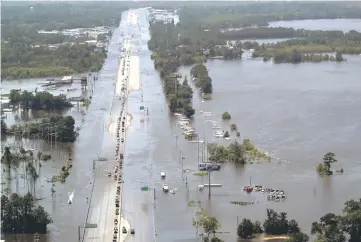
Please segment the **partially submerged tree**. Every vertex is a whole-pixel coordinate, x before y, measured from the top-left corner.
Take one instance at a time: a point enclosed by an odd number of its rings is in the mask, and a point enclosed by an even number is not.
[[[337,159],[335,158],[335,154],[331,152],[329,152],[325,154],[323,158],[323,163],[319,163],[316,168],[317,172],[321,175],[332,175],[333,173],[331,170],[331,164],[337,162]]]
[[[197,219],[193,219],[193,226],[201,227],[204,229],[204,233],[206,233],[208,238],[209,238],[210,233],[211,234],[215,235],[216,231],[220,228],[220,224],[216,217],[210,216],[207,215],[205,210],[204,208],[200,208],[196,213]]]
[[[241,223],[238,225],[237,230],[237,234],[240,238],[245,239],[251,238],[253,234],[253,224],[250,219],[243,219]]]
[[[345,242],[347,240],[346,239],[343,233],[342,228],[340,217],[332,213],[329,213],[320,218],[320,222],[313,222],[311,228],[311,233],[317,235],[317,241],[321,242],[325,241]]]
[[[224,112],[222,115],[222,119],[225,120],[230,120],[231,119],[231,115],[227,112]]]
[[[18,234],[22,233],[31,234],[38,233],[45,234],[47,229],[48,224],[52,223],[52,220],[49,215],[42,206],[35,207],[35,201],[32,195],[29,193],[24,196],[21,196],[17,194],[13,194],[8,197],[4,195],[1,198],[1,232],[6,234],[9,233],[13,233]]]
[[[317,242],[331,241],[334,242],[345,242],[346,238],[345,234],[346,234],[349,242],[357,242],[361,241],[361,199],[357,200],[350,200],[345,203],[345,207],[343,210],[343,215],[339,216],[332,213],[329,213],[320,218],[320,221],[312,223],[311,233],[317,235]]]
[[[201,202],[202,201],[190,201],[188,205],[194,207],[197,209],[195,215],[193,219],[193,226],[197,228],[201,227],[202,229],[203,227],[204,233],[208,235],[207,236],[204,241],[209,241],[209,238],[210,234],[213,234],[213,237],[211,241],[214,241],[215,235],[215,234],[220,227],[221,226],[219,222],[216,217],[210,216],[207,215],[206,210],[202,207]]]

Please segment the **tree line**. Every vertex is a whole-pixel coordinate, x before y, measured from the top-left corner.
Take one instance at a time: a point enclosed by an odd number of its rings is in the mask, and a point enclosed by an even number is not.
[[[100,6],[94,3],[82,3],[78,2],[74,3],[30,3],[16,4],[7,2],[2,5],[3,12],[1,20],[2,24],[2,34],[1,63],[2,79],[15,79],[54,76],[59,76],[90,71],[95,72],[100,70],[106,57],[106,53],[104,49],[96,49],[95,47],[80,43],[93,38],[89,36],[77,37],[67,36],[60,34],[42,34],[37,32],[40,30],[58,30],[78,28],[91,28],[99,26],[104,26],[113,27],[118,26],[121,16],[121,12],[127,9],[129,4],[121,3],[105,3]],[[106,35],[110,36],[111,32]],[[51,47],[48,45],[56,45]]]
[[[65,117],[58,115],[48,118],[44,119],[40,122],[34,122],[22,124],[15,124],[8,128],[5,122],[1,121],[2,130],[2,134],[9,135],[14,135],[19,137],[30,138],[39,138],[47,140],[56,140],[62,142],[72,142],[76,141],[77,133],[75,130],[75,119],[71,116],[67,116]]]
[[[198,64],[193,67],[192,68],[190,72],[195,81],[196,86],[199,88],[201,88],[201,92],[205,93],[206,94],[212,93],[213,89],[212,84],[212,80],[209,76],[207,68],[201,63],[202,64]]]
[[[284,38],[305,38],[312,41],[318,40],[322,43],[326,44],[327,40],[332,41],[353,42],[357,43],[361,41],[361,33],[354,30],[352,30],[346,33],[342,31],[336,30],[313,30],[299,29],[280,27],[271,28],[261,27],[256,28],[246,28],[235,30],[220,31],[219,34],[222,39],[231,40],[254,39],[261,39]]]
[[[16,105],[20,105],[25,111],[30,109],[35,110],[61,110],[67,108],[72,107],[72,104],[66,99],[66,95],[62,94],[55,96],[47,91],[33,93],[25,90],[21,92],[21,91],[12,89],[10,93],[9,98],[11,104]]]
[[[41,2],[26,2],[17,4],[5,2],[2,6],[3,11],[1,21],[2,27],[6,27],[10,25],[27,25],[35,28],[39,30],[58,30],[80,28],[90,28],[98,26],[117,26],[121,18],[121,13],[129,8],[132,3],[112,2],[105,2],[100,5],[95,2],[53,2],[49,3]]]
[[[90,72],[96,72],[100,70],[106,57],[106,53],[104,49],[95,52],[95,46],[90,46],[86,44],[76,44],[66,43],[59,45],[56,49],[52,49],[47,46],[33,46],[17,43],[4,43],[1,48],[2,54],[2,79],[16,79],[53,76],[59,76],[77,73]]]
[[[350,200],[345,203],[342,215],[336,215],[332,213],[329,213],[320,218],[319,222],[313,222],[311,226],[311,234],[316,236],[315,242],[357,242],[361,241],[361,198],[358,200]],[[279,213],[272,209],[266,209],[266,218],[263,222],[257,221],[252,222],[249,218],[245,218],[238,224],[236,232],[239,237],[243,239],[251,239],[261,234],[279,236],[289,242],[305,242],[309,241],[309,236],[302,232],[296,220],[287,218],[287,213],[283,212]],[[188,206],[197,208],[193,221],[193,227],[202,227],[206,236],[201,239],[205,242],[211,241],[216,242],[220,242],[223,241],[215,236],[221,226],[220,222],[215,217],[207,215],[206,211],[201,205],[201,201],[195,201],[191,200]]]
[[[153,59],[155,68],[159,71],[164,83],[164,91],[169,102],[169,107],[172,112],[180,112],[184,114],[188,117],[194,116],[195,111],[192,107],[192,102],[193,92],[188,83],[186,77],[181,85],[178,79],[179,76],[177,72],[183,61],[191,64],[195,63],[195,59],[189,55],[190,58],[183,56],[187,58],[180,60],[180,53],[175,46],[173,40],[175,28],[173,24],[154,23],[150,25],[151,38],[148,42],[149,49],[153,51],[151,58]],[[159,33],[165,30],[169,30],[169,32],[165,31],[160,37]]]
[[[329,213],[320,218],[319,222],[313,222],[311,228],[311,234],[317,235],[315,242],[347,242],[345,241],[354,242],[361,241],[361,199],[357,200],[350,200],[345,203],[342,215],[336,215],[332,213]],[[261,227],[261,223],[257,221],[253,223],[250,219],[244,218],[237,228],[237,235],[241,238],[245,239],[252,238],[256,234],[264,233],[268,235],[289,235],[288,242],[305,242],[309,241],[309,236],[301,232],[297,222],[294,219],[290,220],[287,219],[287,213],[282,212],[278,213],[271,209],[267,209],[267,216],[263,224],[263,228]]]
[[[7,234],[31,234],[38,233],[45,234],[47,230],[47,225],[53,222],[49,215],[42,206],[36,206],[36,202],[33,196],[29,193],[24,196],[21,196],[17,194],[13,194],[8,197],[4,195],[1,196],[1,232]]]
[[[212,1],[212,4],[202,3],[185,4],[181,6],[179,11],[180,21],[188,25],[201,25],[208,28],[241,28],[255,26],[268,26],[269,22],[275,21],[301,20],[306,19],[325,19],[348,18],[361,18],[361,4],[356,2],[348,2],[345,4],[342,2],[316,2],[267,2],[246,3],[234,2],[225,2],[214,4]]]

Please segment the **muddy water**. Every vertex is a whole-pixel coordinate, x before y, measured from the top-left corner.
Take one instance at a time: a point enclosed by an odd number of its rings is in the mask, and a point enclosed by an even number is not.
[[[73,167],[65,184],[57,184],[55,188],[56,192],[53,198],[50,194],[51,184],[45,182],[39,189],[41,194],[37,193],[37,197],[43,198],[40,202],[51,215],[54,223],[49,226],[49,233],[46,238],[40,238],[45,241],[62,241],[66,240],[73,241],[77,240],[77,225],[84,225],[87,209],[86,197],[90,197],[90,191],[94,174],[92,161],[98,157],[107,157],[109,153],[109,144],[107,136],[104,132],[107,128],[107,121],[112,108],[114,87],[116,73],[118,60],[118,49],[122,39],[120,35],[119,29],[116,29],[113,36],[109,47],[108,56],[102,69],[99,74],[99,78],[95,83],[95,89],[90,107],[84,118],[77,141],[71,146],[73,162]],[[51,152],[45,153],[52,153],[55,161],[47,161],[55,163],[49,168],[44,164],[44,169],[50,169],[48,176],[51,177],[61,166],[63,161],[58,157],[54,157],[56,153],[60,152],[60,157],[66,158],[65,151],[66,153],[69,145],[65,144],[65,148]],[[75,197],[71,206],[67,203],[68,199],[68,192],[75,191]],[[22,237],[21,241],[33,241],[33,237],[29,236],[26,238]],[[103,165],[97,161],[96,170]],[[23,89],[28,85],[30,86],[35,84],[23,84]],[[50,148],[43,147],[45,150]],[[28,88],[34,89],[32,86]]]
[[[354,185],[360,182],[361,165],[359,147],[361,143],[361,117],[358,111],[361,105],[359,91],[361,87],[357,71],[361,61],[359,57],[348,57],[348,63],[328,63],[293,65],[275,65],[256,60],[228,61],[212,61],[206,64],[213,80],[214,92],[212,100],[203,102],[195,92],[193,103],[196,113],[193,124],[199,134],[210,142],[215,141],[210,124],[204,123],[206,119],[218,120],[224,129],[229,129],[230,123],[236,123],[241,133],[241,139],[249,138],[260,148],[270,153],[273,158],[271,164],[257,164],[242,166],[224,164],[221,171],[212,173],[212,183],[220,183],[223,187],[212,189],[212,197],[208,201],[208,191],[198,192],[196,186],[209,182],[208,178],[193,175],[194,171],[181,174],[180,150],[184,155],[183,169],[195,170],[198,162],[197,145],[185,141],[168,110],[159,75],[154,69],[147,46],[149,36],[145,10],[138,10],[142,35],[139,42],[142,90],[130,93],[127,110],[132,114],[133,120],[127,134],[124,171],[123,212],[135,229],[137,235],[129,241],[152,241],[155,233],[156,241],[196,241],[196,230],[191,226],[195,210],[187,205],[189,200],[201,200],[208,213],[217,217],[222,225],[220,237],[226,241],[236,241],[237,217],[264,220],[266,207],[288,212],[289,217],[296,219],[305,231],[309,232],[311,222],[328,212],[339,212],[345,199],[361,197],[360,189],[354,189]],[[57,186],[56,198],[45,198],[41,203],[51,213],[55,222],[50,227],[49,241],[76,240],[76,226],[84,223],[86,214],[86,199],[89,195],[93,173],[92,161],[98,154],[106,157],[113,152],[106,132],[110,110],[118,103],[112,99],[114,87],[120,32],[117,28],[111,43],[108,58],[100,75],[89,111],[74,149],[74,165],[66,184]],[[251,176],[253,182],[269,187],[284,189],[288,196],[286,201],[278,203],[268,202],[262,194],[244,194],[240,189],[249,182]],[[335,152],[339,161],[334,168],[344,167],[345,173],[328,178],[319,178],[315,172],[315,167],[326,151]],[[176,194],[162,194],[163,183],[178,189]],[[254,205],[246,206],[230,205],[231,200],[258,202]],[[227,110],[232,116],[231,122],[221,122],[221,114]],[[75,190],[75,198],[71,207],[67,203],[67,192]],[[200,110],[213,112],[213,117],[205,118],[201,115]],[[149,109],[149,118],[140,109],[141,105]],[[160,171],[165,171],[167,175],[166,181],[161,181]],[[150,192],[142,192],[140,188],[148,185]],[[188,73],[189,68],[181,70]],[[220,141],[225,144],[229,141]]]
[[[130,219],[136,230],[151,232],[151,212],[152,194],[141,192],[140,186],[156,187],[155,212],[155,225],[157,241],[195,241],[196,231],[192,226],[192,218],[195,211],[187,205],[189,200],[201,200],[209,213],[219,218],[222,225],[220,237],[228,241],[236,240],[237,215],[241,219],[245,217],[261,220],[265,218],[265,209],[270,208],[287,212],[290,218],[295,218],[306,232],[309,232],[311,222],[328,212],[339,212],[347,199],[361,197],[361,192],[353,187],[361,181],[359,175],[361,168],[359,145],[361,141],[361,117],[357,111],[361,105],[361,100],[358,93],[361,87],[357,74],[361,59],[357,56],[348,56],[348,63],[328,63],[293,65],[275,65],[258,60],[227,61],[212,61],[206,64],[213,79],[214,92],[212,100],[203,102],[195,93],[193,104],[197,112],[192,123],[202,137],[204,133],[208,142],[214,141],[211,126],[203,121],[210,119],[219,121],[222,127],[229,130],[230,123],[236,123],[241,133],[241,139],[249,138],[261,149],[269,153],[273,158],[271,163],[242,166],[231,164],[224,164],[221,171],[212,173],[212,183],[220,183],[223,187],[212,189],[212,198],[208,201],[208,191],[197,192],[197,185],[207,183],[208,177],[197,177],[191,172],[182,175],[179,155],[181,149],[185,158],[183,163],[184,169],[197,169],[197,144],[190,144],[181,137],[176,141],[175,135],[180,136],[180,131],[168,111],[158,75],[154,70],[153,65],[149,58],[150,53],[146,51],[146,34],[143,34],[141,64],[144,98],[144,105],[150,109],[149,123],[142,123],[139,118],[144,114],[139,111],[141,93],[134,93],[129,101],[129,108],[135,117],[127,139],[125,175],[125,213]],[[288,196],[286,201],[277,203],[268,201],[262,193],[244,194],[241,190],[244,185],[249,184],[251,176],[253,183],[261,184],[268,187],[284,189]],[[335,170],[343,166],[345,172],[342,176],[338,174],[328,178],[320,178],[315,171],[316,164],[322,160],[323,154],[329,151],[335,152],[339,161],[334,166]],[[245,207],[229,204],[233,200],[256,202],[257,204]],[[164,194],[161,190],[164,183],[178,190],[176,194]],[[228,122],[221,122],[221,116],[224,111],[229,111],[233,119]],[[205,118],[201,115],[200,110],[213,112],[213,117]],[[165,171],[167,175],[166,181],[161,181],[160,171]],[[220,141],[225,144],[230,141]]]

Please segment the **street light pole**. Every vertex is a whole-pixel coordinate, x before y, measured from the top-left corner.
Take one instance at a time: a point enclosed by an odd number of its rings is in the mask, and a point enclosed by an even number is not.
[[[208,197],[210,200],[211,196],[211,169],[209,166],[208,171],[209,182],[208,184],[209,190]]]

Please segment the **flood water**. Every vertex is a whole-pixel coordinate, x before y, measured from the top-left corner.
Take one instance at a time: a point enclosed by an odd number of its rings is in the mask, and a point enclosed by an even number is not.
[[[128,111],[133,117],[132,124],[127,133],[124,172],[123,212],[137,233],[132,241],[161,241],[196,241],[196,229],[192,227],[192,218],[195,214],[195,209],[187,205],[189,200],[201,200],[208,213],[218,218],[222,226],[220,230],[223,234],[218,236],[226,241],[236,241],[237,219],[250,218],[254,220],[264,220],[266,208],[287,212],[290,218],[296,219],[305,232],[309,232],[311,223],[328,212],[340,213],[346,199],[361,197],[361,190],[353,187],[361,182],[360,146],[361,142],[361,102],[359,72],[361,56],[347,56],[348,61],[344,63],[325,62],[321,63],[307,63],[298,65],[284,64],[275,65],[261,60],[211,61],[206,63],[213,81],[214,92],[212,100],[202,102],[195,89],[193,106],[197,111],[192,123],[200,136],[208,141],[226,144],[231,141],[215,140],[212,136],[213,131],[210,124],[203,122],[207,119],[218,120],[223,129],[229,129],[231,123],[236,123],[242,137],[251,139],[257,147],[271,154],[273,158],[271,163],[244,165],[224,164],[220,171],[212,172],[211,183],[220,183],[223,187],[211,189],[212,197],[208,200],[208,191],[197,192],[197,186],[208,182],[208,178],[193,175],[197,167],[197,144],[190,143],[183,138],[173,116],[169,113],[159,74],[155,70],[146,44],[149,37],[146,10],[137,10],[141,28],[143,33],[139,41],[142,90],[131,93],[128,100]],[[84,223],[86,214],[85,198],[89,195],[93,174],[92,161],[98,155],[107,157],[111,153],[109,137],[106,132],[107,118],[115,102],[112,98],[114,89],[113,85],[117,66],[118,46],[121,41],[120,30],[122,26],[114,31],[107,60],[99,76],[93,98],[73,151],[73,167],[65,185],[58,185],[55,199],[47,198],[40,202],[52,215],[54,222],[49,228],[50,241],[76,240],[76,226]],[[285,190],[288,197],[284,202],[268,202],[264,194],[258,193],[246,194],[241,190],[248,183],[252,176],[252,183]],[[323,154],[329,151],[334,152],[339,162],[333,165],[335,169],[342,167],[346,172],[322,179],[317,175],[315,169],[317,163],[322,161]],[[176,194],[163,194],[162,187],[165,182],[171,188],[178,188]],[[229,204],[232,200],[257,202],[253,205],[243,206]],[[75,189],[75,198],[71,207],[67,203],[67,193]],[[233,118],[227,122],[221,122],[221,114],[227,110]],[[182,174],[181,150],[184,156],[183,167],[194,171]],[[202,117],[201,110],[214,113],[212,117]],[[149,111],[149,118],[139,108],[144,105]],[[161,170],[168,175],[163,182],[160,177]],[[190,67],[183,67],[181,73],[189,73]],[[149,192],[141,192],[142,186],[149,186]],[[143,93],[144,102],[140,101]],[[128,17],[126,12],[122,18]]]
[[[317,20],[304,20],[284,21],[280,21],[270,22],[269,27],[280,27],[300,29],[315,30],[338,30],[346,32],[350,32],[348,31],[353,30],[360,32],[361,32],[361,19],[319,19]]]
[[[106,132],[108,123],[107,122],[110,113],[112,109],[113,100],[114,86],[118,62],[118,48],[122,41],[120,34],[120,29],[115,29],[108,52],[108,56],[99,74],[99,78],[94,84],[94,92],[92,96],[92,102],[88,110],[85,115],[81,114],[83,120],[78,121],[76,126],[81,125],[79,136],[74,144],[70,145],[72,152],[73,166],[65,184],[56,184],[56,194],[52,197],[50,192],[51,184],[44,181],[46,177],[50,177],[57,174],[67,157],[68,148],[68,144],[58,144],[59,149],[57,148],[50,151],[50,146],[41,141],[37,142],[38,146],[30,141],[27,148],[39,149],[40,144],[44,153],[52,155],[52,161],[44,162],[42,170],[44,175],[39,178],[36,196],[43,199],[38,202],[50,213],[54,223],[48,226],[49,234],[44,238],[40,237],[41,241],[62,241],[66,240],[73,241],[77,240],[77,226],[84,224],[87,211],[86,197],[89,197],[94,174],[92,161],[98,157],[107,157],[110,151]],[[18,82],[11,88],[18,88],[34,90],[38,80],[33,80],[27,81],[23,80]],[[20,239],[22,241],[33,241],[33,236],[19,236],[8,241],[15,241]],[[68,199],[68,192],[75,191],[75,197],[71,206],[67,203]],[[5,88],[9,83],[3,85],[3,93],[6,93]],[[96,166],[97,170],[101,168],[101,163]],[[74,107],[75,113],[82,113]],[[26,186],[23,186],[23,192],[26,192]],[[75,116],[72,111],[68,111],[71,115]],[[114,154],[114,148],[111,153]],[[79,92],[74,95],[78,96]]]

